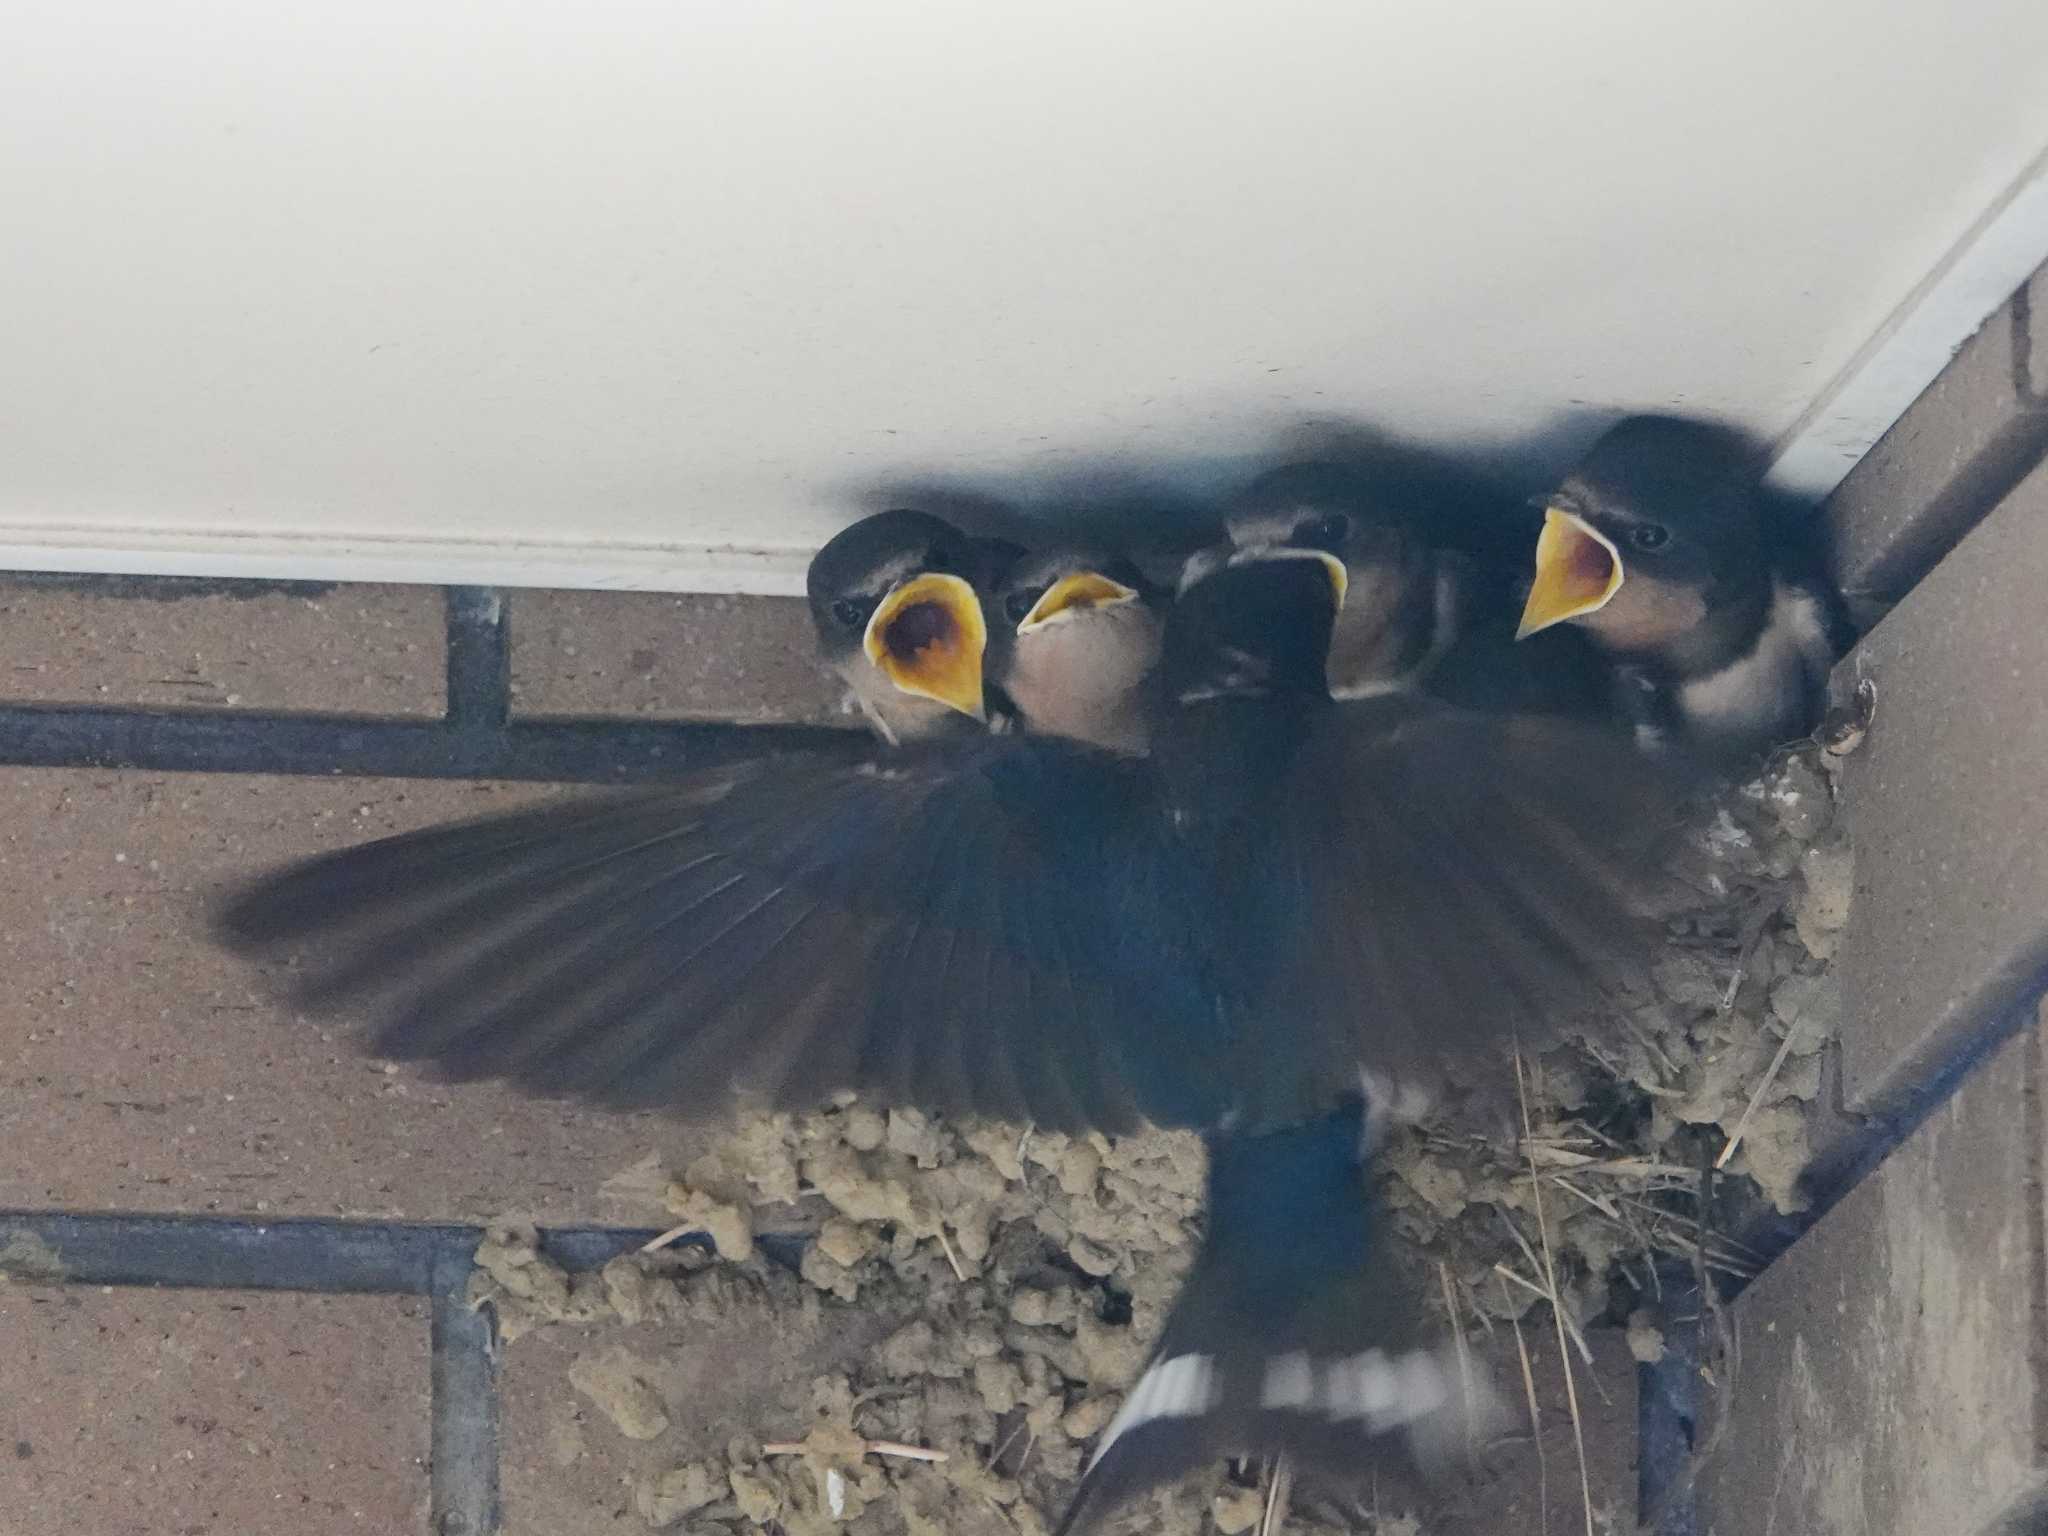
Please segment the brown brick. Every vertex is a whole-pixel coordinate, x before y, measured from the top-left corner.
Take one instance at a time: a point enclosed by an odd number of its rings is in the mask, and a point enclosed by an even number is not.
[[[1836,556],[1836,576],[1862,622],[1869,623],[1900,598],[2048,451],[2048,267],[2039,271],[1959,349],[1950,364],[1849,474],[1826,505]]]
[[[1754,1536],[1763,1532],[1856,1532],[1860,1536],[1980,1536],[2040,1527],[2001,1524],[2029,1510],[2048,1473],[2042,1345],[2041,1126],[2035,1109],[2041,1085],[2041,1030],[2036,1026],[1984,1064],[1945,1107],[1740,1298],[1731,1312],[1740,1356],[1728,1388],[1731,1408],[1701,1474],[1701,1529],[1709,1536]]]
[[[1876,720],[1863,747],[1845,761],[1841,797],[1855,858],[1855,897],[1838,963],[1844,981],[1844,1085],[1852,1108],[1883,1104],[1900,1089],[1966,1049],[2048,966],[2048,796],[2041,792],[2041,767],[2048,757],[2048,625],[2042,621],[2048,584],[2048,466],[2032,474],[1874,630],[1838,673],[1838,681],[1868,678],[1876,684]]]
[[[424,1304],[410,1299],[309,1297],[235,1292],[162,1292],[31,1286],[0,1281],[0,1531],[10,1536],[187,1536],[290,1531],[302,1536],[383,1536],[423,1529],[427,1509],[428,1369]]]
[[[513,595],[510,616],[516,710],[523,715],[607,714],[765,722],[845,724],[837,686],[818,668],[806,605],[798,598],[532,591]]]
[[[495,1084],[450,1086],[361,1058],[343,1037],[293,1019],[252,967],[211,947],[204,926],[206,897],[224,882],[297,856],[396,830],[564,791],[523,787],[0,769],[0,962],[8,981],[0,1006],[0,1206],[409,1216],[422,1219],[483,1219],[512,1210],[555,1222],[617,1216],[596,1194],[603,1179],[653,1152],[685,1156],[694,1135],[656,1116],[627,1117],[523,1098]]]
[[[0,583],[0,697],[9,701],[410,715],[439,714],[444,702],[443,607],[439,588],[347,585],[303,595],[256,588],[157,584],[100,580],[86,590],[59,579],[13,578]]]

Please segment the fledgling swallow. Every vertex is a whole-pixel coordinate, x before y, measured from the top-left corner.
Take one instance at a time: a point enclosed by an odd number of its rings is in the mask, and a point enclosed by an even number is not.
[[[1024,557],[1013,564],[994,595],[995,633],[990,645],[988,671],[1026,731],[1084,742],[1118,752],[1139,753],[1147,748],[1153,707],[1147,693],[1160,659],[1164,624],[1161,595],[1128,557],[1060,547]]]
[[[981,732],[990,718],[983,670],[989,623],[982,601],[1021,550],[1003,541],[973,538],[934,515],[910,509],[893,509],[866,517],[832,538],[814,557],[807,572],[807,599],[822,662],[844,681],[849,695],[881,739],[892,745]]]
[[[1229,541],[1239,549],[1315,548],[1337,555],[1347,570],[1347,594],[1336,620],[1326,668],[1330,694],[1343,701],[1419,684],[1452,643],[1460,627],[1461,571],[1457,556],[1429,544],[1413,516],[1387,504],[1364,474],[1334,463],[1310,462],[1283,466],[1262,475],[1235,497],[1225,520]]]
[[[1546,500],[1533,577],[1517,632],[1524,638],[1567,623],[1588,634],[1613,669],[1618,706],[1647,748],[1676,741],[1702,756],[1736,767],[1811,731],[1824,707],[1827,675],[1849,639],[1841,601],[1792,527],[1774,524],[1759,482],[1758,456],[1738,434],[1712,423],[1642,414],[1611,427]]]
[[[1345,561],[1349,593],[1338,616],[1327,669],[1332,697],[1350,701],[1410,687],[1460,707],[1502,714],[1565,714],[1592,720],[1608,703],[1599,667],[1585,643],[1551,643],[1539,656],[1518,650],[1502,611],[1508,589],[1501,561],[1476,561],[1472,549],[1482,531],[1465,508],[1451,530],[1432,527],[1432,506],[1404,502],[1363,471],[1345,464],[1312,461],[1283,466],[1263,474],[1233,500],[1225,525],[1237,547],[1323,548]],[[1455,546],[1438,536],[1452,530],[1461,537]]]
[[[1667,771],[1612,735],[1559,720],[1471,715],[1404,689],[1340,704],[1329,696],[1328,651],[1350,574],[1330,551],[1292,545],[1229,547],[1198,563],[1166,616],[1145,756],[1028,732],[933,743],[859,766],[795,754],[708,772],[676,787],[529,810],[333,852],[254,883],[218,915],[228,941],[272,958],[312,949],[296,990],[302,1006],[376,1005],[375,1052],[615,1106],[717,1111],[741,1093],[775,1106],[810,1107],[845,1089],[939,1113],[972,1112],[1069,1131],[1193,1127],[1210,1141],[1211,1229],[1155,1356],[1099,1449],[1066,1529],[1079,1531],[1126,1496],[1213,1454],[1283,1454],[1304,1470],[1342,1477],[1368,1445],[1395,1434],[1440,1455],[1486,1416],[1425,1345],[1376,1266],[1363,1175],[1369,1101],[1495,1063],[1510,1034],[1538,1049],[1601,982],[1634,975],[1649,945],[1633,896],[1675,799]]]

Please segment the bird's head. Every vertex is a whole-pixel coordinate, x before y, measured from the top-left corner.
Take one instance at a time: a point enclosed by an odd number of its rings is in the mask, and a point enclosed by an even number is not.
[[[1762,569],[1760,504],[1754,493],[1756,455],[1740,435],[1711,424],[1658,416],[1636,416],[1615,425],[1551,494],[1541,499],[1544,521],[1535,546],[1534,573],[1516,635],[1522,639],[1562,622],[1580,625],[1605,647],[1622,652],[1651,652],[1673,643],[1700,623],[1725,589]]]
[[[1340,559],[1346,571],[1346,592],[1336,619],[1326,672],[1330,691],[1343,695],[1395,681],[1409,672],[1438,640],[1440,568],[1438,557],[1410,518],[1402,516],[1363,473],[1344,465],[1314,462],[1284,466],[1260,476],[1236,498],[1226,526],[1230,543],[1239,550],[1278,549],[1321,551]]]
[[[1338,557],[1346,566],[1350,583],[1347,606],[1364,598],[1363,584],[1399,578],[1418,564],[1424,548],[1414,531],[1363,473],[1341,464],[1313,462],[1282,466],[1259,477],[1234,499],[1226,524],[1227,539],[1237,548],[1295,548],[1320,550]]]
[[[1002,689],[1027,729],[1135,751],[1144,745],[1143,685],[1158,664],[1162,626],[1154,593],[1136,565],[1126,557],[1082,549],[1052,549],[1016,562],[999,585],[992,608],[996,616],[987,665],[991,681]]]
[[[929,700],[976,719],[985,718],[983,663],[989,632],[978,589],[987,576],[988,549],[935,516],[899,508],[864,519],[828,542],[813,560],[806,578],[808,603],[822,657],[845,675],[866,668],[898,693]]]
[[[1312,545],[1227,542],[1198,552],[1186,562],[1166,627],[1164,674],[1171,695],[1184,702],[1206,697],[1327,692],[1326,668],[1334,626],[1346,600],[1349,578],[1345,562],[1330,550]]]

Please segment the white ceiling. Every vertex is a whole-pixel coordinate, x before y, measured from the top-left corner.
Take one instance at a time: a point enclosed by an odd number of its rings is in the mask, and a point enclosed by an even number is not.
[[[808,550],[888,481],[932,477],[1030,483],[1123,456],[1191,478],[1223,473],[1304,417],[1361,418],[1539,476],[1617,406],[1722,412],[1794,446],[1792,478],[1824,486],[2048,245],[2048,181],[2027,179],[2048,138],[2048,7],[2039,0],[1551,0],[1321,0],[843,0],[843,4],[584,0],[79,0],[13,10],[0,76],[0,565],[786,589]]]

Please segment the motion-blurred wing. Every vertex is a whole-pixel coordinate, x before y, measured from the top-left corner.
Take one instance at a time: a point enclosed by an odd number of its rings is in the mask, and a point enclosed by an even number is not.
[[[307,1006],[368,1003],[379,1011],[374,1050],[398,1058],[432,1058],[454,1077],[508,1076],[537,1092],[582,1095],[610,1105],[717,1109],[737,1090],[799,1108],[847,1088],[941,1112],[975,1111],[1065,1128],[1204,1123],[1218,1115],[1229,1074],[1204,1060],[1203,1030],[1221,1028],[1193,965],[1185,874],[1144,765],[1060,743],[1010,738],[948,753],[904,754],[866,768],[784,757],[684,787],[520,813],[383,840],[288,868],[236,895],[219,917],[229,942],[272,958],[308,950],[297,993]]]
[[[1243,1105],[1248,1125],[1284,1123],[1323,1103],[1334,1085],[1356,1086],[1358,1069],[1434,1091],[1451,1082],[1485,1088],[1474,1061],[1498,1078],[1512,1040],[1540,1050],[1602,994],[1627,985],[1654,954],[1650,912],[1668,836],[1679,826],[1690,779],[1679,765],[1651,763],[1610,732],[1552,717],[1503,717],[1464,712],[1407,693],[1343,706],[1326,713],[1308,733],[1278,788],[1223,846],[1218,878],[1247,967],[1227,982],[1247,1034],[1269,1038],[1268,1070]],[[1231,879],[1258,858],[1257,877]]]

